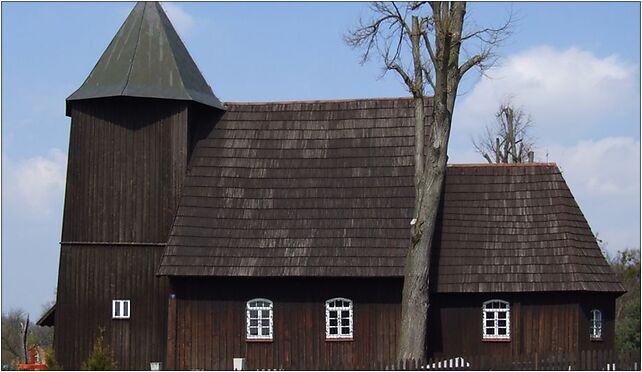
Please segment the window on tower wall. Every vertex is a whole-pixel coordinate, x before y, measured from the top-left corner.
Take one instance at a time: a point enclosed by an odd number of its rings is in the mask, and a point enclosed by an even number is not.
[[[120,299],[112,301],[112,319],[130,319],[130,300],[123,300]]]
[[[501,300],[490,300],[483,303],[482,310],[482,332],[484,341],[510,341],[510,305],[508,302]]]
[[[334,298],[326,301],[326,340],[332,341],[337,340],[353,340],[353,304],[351,300],[344,298]]]
[[[270,300],[258,298],[260,299],[253,299],[247,302],[246,311],[246,332],[247,330],[246,339],[248,340],[261,341],[271,341],[273,338],[273,304]]]

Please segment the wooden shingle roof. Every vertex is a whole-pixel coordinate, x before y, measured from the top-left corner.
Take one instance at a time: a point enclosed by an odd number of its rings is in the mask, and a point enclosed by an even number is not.
[[[158,274],[174,276],[248,276],[401,277],[408,244],[414,197],[413,120],[412,100],[404,98],[389,99],[248,104],[227,103],[228,111],[207,138],[197,145],[186,178],[175,221]],[[432,287],[438,292],[534,291],[563,290],[620,291],[621,287],[602,256],[588,225],[554,163],[517,166],[449,166],[437,230],[437,245],[434,250]]]
[[[434,253],[432,263],[433,287],[440,292],[516,292],[539,291],[591,291],[624,292],[623,288],[603,256],[587,222],[556,165],[549,163],[514,165],[452,165],[448,167],[436,236],[439,246]]]

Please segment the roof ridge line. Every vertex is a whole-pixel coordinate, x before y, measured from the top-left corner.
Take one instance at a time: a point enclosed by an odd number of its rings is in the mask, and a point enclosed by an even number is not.
[[[504,167],[523,167],[536,166],[540,167],[543,166],[554,167],[558,168],[556,162],[532,162],[530,163],[491,163],[493,164],[485,163],[453,163],[447,164],[447,167],[458,168],[490,168],[495,167],[499,168]]]
[[[140,41],[140,37],[142,29],[143,22],[146,10],[147,10],[147,3],[144,3],[143,8],[143,10],[141,16],[141,20],[138,31],[136,43],[135,47],[134,52],[132,55],[132,59],[127,73],[127,77],[125,81],[125,83],[121,92],[121,95],[125,95],[124,94],[127,89],[131,75],[132,70],[136,55],[137,54]]]
[[[192,95],[191,89],[185,86],[183,72],[176,60],[176,53],[174,49],[174,44],[169,43],[169,50],[171,54],[171,60],[173,61],[179,76],[178,80],[181,86],[191,95]],[[161,2],[153,1],[154,5],[160,8],[159,16],[162,22],[164,21],[163,17],[167,18],[170,27],[174,28],[169,19],[160,3]],[[167,28],[161,27],[161,31],[165,36],[167,40],[169,40],[169,36],[167,32]],[[189,56],[189,52],[186,46],[178,34],[178,31],[174,30],[179,38],[188,54]],[[202,74],[195,61],[193,61],[199,73]]]
[[[400,96],[396,97],[381,97],[365,98],[343,99],[334,99],[300,100],[269,101],[247,102],[241,102],[227,101],[223,103],[228,104],[236,106],[263,106],[279,104],[299,104],[304,103],[304,104],[327,103],[349,103],[354,102],[377,101],[404,100],[412,100],[412,97],[406,96]],[[433,98],[431,97],[425,97],[428,98]]]

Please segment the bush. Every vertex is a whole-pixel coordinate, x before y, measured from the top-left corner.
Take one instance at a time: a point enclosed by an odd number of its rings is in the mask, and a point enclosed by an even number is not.
[[[103,338],[103,331],[101,328],[100,334],[97,338],[93,346],[92,351],[89,356],[87,360],[82,364],[81,369],[86,371],[97,370],[117,370],[116,362],[114,360],[108,347],[104,345]]]
[[[63,370],[63,368],[57,360],[55,356],[54,351],[51,349],[47,349],[46,351],[45,362],[46,366],[47,364],[47,370],[54,370],[56,371]]]
[[[640,317],[640,251],[636,249],[626,249],[626,250],[618,252],[617,256],[609,260],[612,268],[618,277],[627,292],[618,298],[616,302],[615,331],[615,346],[617,351],[622,352],[635,350],[640,348],[640,326],[641,322]]]

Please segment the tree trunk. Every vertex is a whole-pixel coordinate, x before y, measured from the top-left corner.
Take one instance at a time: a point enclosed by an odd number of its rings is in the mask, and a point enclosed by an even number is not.
[[[464,2],[445,3],[432,1],[433,17],[436,39],[436,51],[434,61],[434,89],[432,119],[426,137],[427,148],[415,146],[415,159],[423,155],[422,169],[417,169],[417,161],[415,175],[416,195],[414,217],[411,223],[411,240],[406,259],[402,300],[401,329],[399,341],[398,359],[426,359],[427,351],[428,311],[430,302],[429,289],[429,279],[430,261],[437,215],[439,209],[447,160],[447,152],[454,106],[461,74],[466,72],[458,67],[461,36],[466,6]],[[415,96],[415,135],[423,136],[426,116],[418,114],[423,111],[423,99]],[[413,18],[413,30],[416,22]]]
[[[412,227],[412,238],[405,265],[402,304],[401,334],[399,341],[399,358],[404,359],[425,359],[427,346],[426,338],[428,322],[429,294],[429,280],[430,254],[432,245],[437,213],[437,208],[430,208],[431,205],[439,205],[445,172],[438,166],[429,165],[424,173],[424,183],[430,184],[423,188],[421,206],[418,214],[424,218],[417,218],[417,222]]]
[[[505,107],[505,113],[508,129],[508,142],[510,145],[510,150],[512,161],[513,163],[518,162],[517,157],[516,147],[516,143],[513,111],[511,107]],[[510,162],[507,155],[507,159],[506,163]]]
[[[411,227],[411,241],[406,260],[404,274],[404,284],[402,296],[402,314],[398,358],[403,359],[426,359],[427,343],[428,310],[430,301],[429,290],[429,284],[430,254],[432,246],[438,208],[440,202],[447,158],[447,147],[451,116],[447,108],[448,104],[435,102],[433,115],[434,119],[429,130],[431,134],[424,165],[424,169],[417,183],[416,191],[417,197],[415,204],[414,223]],[[423,100],[415,100],[416,113],[420,102],[423,110]],[[420,121],[415,117],[417,126],[425,123],[422,116]]]
[[[24,327],[22,338],[23,343],[24,359],[24,363],[27,364],[29,363],[28,356],[28,347],[27,343],[29,326],[29,315],[27,315],[27,316]]]

